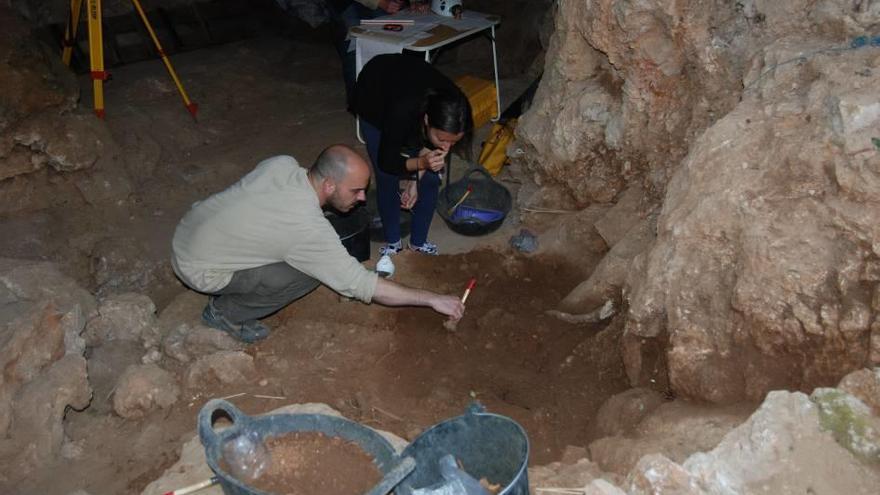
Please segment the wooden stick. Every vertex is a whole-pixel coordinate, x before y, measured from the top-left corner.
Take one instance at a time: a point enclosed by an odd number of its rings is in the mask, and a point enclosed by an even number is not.
[[[569,495],[585,495],[585,490],[581,489],[563,488],[553,487],[536,487],[536,491],[539,491],[555,493],[561,493]]]
[[[461,303],[464,304],[469,296],[470,293],[475,286],[476,284],[476,277],[472,277],[469,282],[467,286],[461,299]]]
[[[389,417],[398,421],[403,422],[402,418],[394,414],[384,410],[376,406],[372,406],[372,410],[373,409]]]
[[[219,398],[222,400],[226,400],[242,396],[247,395],[246,393],[242,392],[242,393],[235,394],[228,396]]]
[[[552,209],[534,208],[526,207],[522,207],[521,210],[532,213],[538,213],[559,214],[576,213],[581,210],[570,210]]]
[[[219,481],[219,478],[215,476],[207,480],[176,490],[165,493],[164,495],[185,495],[190,494],[195,492],[209,487],[215,484]]]
[[[285,400],[286,398],[287,397],[275,396],[261,395],[253,394],[252,396],[256,398],[268,399],[279,400]]]

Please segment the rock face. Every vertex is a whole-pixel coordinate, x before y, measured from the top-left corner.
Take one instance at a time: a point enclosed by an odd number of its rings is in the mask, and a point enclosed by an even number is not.
[[[60,58],[54,50],[42,50],[43,43],[29,33],[26,22],[8,5],[0,7],[0,212],[4,213],[45,208],[69,199],[77,191],[73,182],[56,175],[91,169],[101,163],[112,164],[118,157],[118,149],[106,125],[87,109],[77,108],[79,90],[74,74],[60,62]],[[96,197],[94,188],[89,188],[87,178],[80,188],[87,199]],[[123,176],[119,182],[128,181]]]
[[[95,313],[95,302],[93,297],[60,272],[54,264],[0,258],[0,370],[0,433],[5,439],[0,445],[0,464],[10,466],[8,479],[29,475],[32,470],[55,460],[61,453],[64,438],[63,419],[68,409],[83,409],[89,405],[92,391],[89,385],[84,357],[85,343],[81,335],[87,318]]]
[[[644,278],[634,283],[626,331],[634,339],[668,338],[667,356],[671,383],[676,392],[716,402],[760,399],[770,390],[784,388],[806,389],[835,384],[845,373],[868,365],[874,360],[869,342],[880,327],[876,322],[880,230],[874,220],[880,212],[880,151],[871,145],[868,131],[847,132],[861,125],[880,129],[880,109],[863,102],[880,82],[880,72],[857,74],[880,61],[876,51],[852,51],[836,56],[817,54],[801,68],[793,67],[759,80],[763,68],[809,49],[821,51],[821,45],[791,40],[772,45],[747,79],[758,81],[739,106],[700,137],[670,184],[660,219],[656,244],[646,257]],[[861,137],[861,149],[846,144]],[[635,364],[629,376],[639,373]]]
[[[880,83],[880,58],[874,48],[850,48],[851,37],[871,33],[880,17],[876,2],[790,0],[729,2],[598,0],[584,2],[562,0],[542,79],[533,107],[521,118],[517,131],[522,163],[542,188],[535,198],[563,197],[575,207],[618,201],[619,206],[633,204],[626,190],[638,184],[645,192],[645,202],[662,204],[656,227],[650,226],[641,238],[649,247],[611,256],[561,305],[570,311],[587,312],[604,300],[624,296],[627,309],[624,344],[628,371],[632,385],[643,385],[660,349],[671,387],[677,394],[719,403],[761,399],[768,391],[781,388],[808,390],[833,385],[848,372],[880,361],[880,288],[880,232],[874,219],[880,214],[880,150],[877,144],[880,110],[875,89]],[[597,227],[611,250],[624,242],[613,227],[629,225],[620,218]]]

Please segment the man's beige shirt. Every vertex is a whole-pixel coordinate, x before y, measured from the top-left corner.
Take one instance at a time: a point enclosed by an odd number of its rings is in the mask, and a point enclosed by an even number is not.
[[[376,286],[377,274],[368,270],[347,252],[322,210],[316,192],[310,183],[306,171],[291,156],[278,156],[260,162],[255,169],[229,188],[195,204],[177,226],[172,243],[172,264],[177,275],[190,287],[201,292],[212,293],[219,291],[231,281],[234,272],[283,261],[300,271],[318,280],[340,294],[370,302]]]

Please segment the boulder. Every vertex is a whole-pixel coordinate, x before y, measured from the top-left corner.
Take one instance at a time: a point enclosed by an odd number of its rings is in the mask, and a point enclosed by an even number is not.
[[[146,241],[133,237],[106,237],[95,242],[91,249],[91,262],[90,271],[97,287],[97,294],[101,296],[118,293],[131,292],[144,293],[149,288],[159,285],[177,285],[176,279],[166,257],[157,258],[150,249]]]
[[[110,340],[144,341],[146,347],[157,345],[159,340],[158,327],[158,320],[155,306],[148,296],[134,293],[125,293],[106,297],[100,301],[97,311],[98,315],[86,324],[85,336],[89,345],[94,346]]]
[[[187,363],[200,357],[220,351],[239,351],[245,349],[246,345],[222,331],[205,326],[201,321],[202,311],[208,299],[203,295],[188,290],[182,292],[169,303],[159,316],[159,327],[160,333],[163,337],[162,350],[168,356],[182,363]]]
[[[91,389],[88,382],[86,368],[86,360],[81,356],[69,355],[60,359],[49,367],[46,372],[22,386],[13,400],[13,426],[7,447],[13,447],[15,453],[13,462],[17,476],[25,475],[54,461],[60,456],[64,438],[63,419],[69,407],[80,411],[88,406],[91,399]]]
[[[874,415],[880,416],[880,368],[863,369],[852,372],[843,378],[837,387],[842,391],[854,396],[860,400],[871,409]]]
[[[200,357],[190,365],[186,373],[185,381],[187,388],[195,388],[212,384],[239,384],[251,382],[256,379],[257,374],[252,355],[239,351],[222,351]]]
[[[863,403],[860,399],[841,390],[830,388],[818,388],[809,397],[818,407],[819,422],[823,429],[831,433],[836,441],[855,456],[870,462],[880,463],[880,418],[873,414],[870,408]]]
[[[615,395],[608,399],[600,408],[596,417],[596,432],[598,437],[611,436],[625,434],[630,431],[664,402],[663,395],[653,390],[641,388],[635,388]]]
[[[746,420],[752,408],[740,406],[712,406],[689,403],[679,400],[662,404],[629,431],[598,439],[589,444],[590,457],[602,470],[624,476],[636,465],[643,456],[655,453],[661,453],[674,462],[682,462],[695,453],[712,449],[732,430]]]
[[[835,437],[820,426],[820,407],[803,394],[778,391],[770,393],[762,405],[748,421],[728,434],[716,448],[709,452],[693,455],[681,465],[690,475],[690,480],[706,493],[803,493],[830,494],[835,493],[864,494],[875,493],[880,479],[876,472],[835,441]]]
[[[170,373],[155,365],[137,365],[128,367],[119,379],[115,389],[113,401],[113,409],[119,416],[129,419],[142,417],[157,408],[167,408],[177,402],[180,394],[180,389],[174,376]]]
[[[94,313],[95,303],[93,296],[80,287],[71,279],[61,274],[56,265],[50,263],[0,258],[0,322],[0,369],[5,370],[0,377],[0,435],[8,433],[13,417],[14,397],[22,386],[38,378],[57,361],[65,356],[82,356],[86,345],[81,336],[87,316]]]

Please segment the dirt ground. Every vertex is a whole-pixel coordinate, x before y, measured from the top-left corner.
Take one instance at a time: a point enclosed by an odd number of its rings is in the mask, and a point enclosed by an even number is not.
[[[90,350],[90,375],[96,393],[88,410],[68,413],[64,426],[70,441],[64,459],[50,469],[1,492],[63,494],[82,488],[92,495],[138,493],[177,459],[182,436],[193,431],[198,410],[208,399],[246,393],[230,400],[252,415],[295,402],[325,402],[355,420],[411,439],[423,429],[462,412],[475,399],[493,412],[509,415],[526,427],[532,446],[531,463],[555,461],[566,445],[587,445],[589,423],[605,398],[626,388],[615,335],[592,328],[570,326],[544,315],[581,279],[563,260],[526,259],[501,248],[513,227],[507,226],[490,238],[470,239],[453,235],[438,221],[432,231],[432,239],[460,254],[435,258],[406,255],[398,257],[397,281],[460,294],[471,275],[479,279],[465,317],[454,334],[442,328],[442,317],[426,309],[392,309],[346,301],[324,287],[267,320],[275,329],[269,339],[246,350],[254,357],[261,378],[250,387],[189,390],[175,406],[134,422],[117,417],[112,412],[112,381],[127,365],[139,362],[138,346]],[[5,256],[52,259],[92,291],[100,288],[94,272],[103,244],[117,245],[125,262],[118,265],[119,275],[150,296],[160,310],[186,289],[171,276],[167,261],[173,229],[191,203],[231,184],[263,158],[288,153],[309,164],[326,145],[339,141],[364,151],[355,138],[353,118],[344,111],[339,62],[331,46],[322,42],[267,37],[174,56],[173,61],[199,111],[197,123],[189,117],[158,60],[117,68],[106,88],[107,122],[128,170],[96,170],[108,177],[122,176],[131,184],[131,194],[121,194],[115,202],[95,204],[74,193],[51,209],[0,218],[0,226],[9,234],[0,239],[0,248]],[[514,94],[530,81],[504,80],[502,90]],[[90,80],[82,78],[82,106],[91,106]]]

